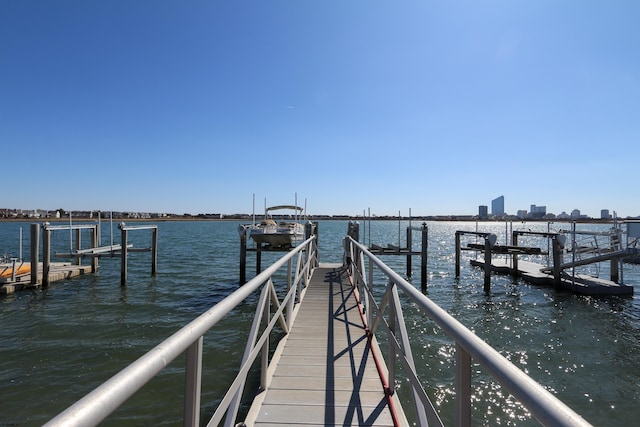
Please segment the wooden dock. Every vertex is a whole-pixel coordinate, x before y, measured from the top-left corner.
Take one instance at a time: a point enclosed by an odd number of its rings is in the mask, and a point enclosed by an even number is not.
[[[269,376],[268,388],[257,396],[247,416],[246,426],[265,426],[299,425],[312,426],[356,425],[365,426],[383,426],[408,425],[396,396],[388,397],[384,385],[387,374],[383,362],[376,364],[376,359],[381,360],[380,351],[374,338],[368,338],[361,312],[348,279],[339,265],[322,264],[314,273],[299,307],[290,333],[285,337],[276,350]]]
[[[3,278],[0,281],[0,295],[12,293],[30,288],[37,288],[42,286],[42,276],[43,264],[39,262],[37,275],[38,279],[36,284],[31,284],[31,272],[16,275],[15,280],[11,280],[11,278]],[[92,269],[91,265],[77,265],[67,262],[55,262],[49,264],[49,282],[58,281],[81,275],[90,273]]]
[[[607,280],[583,274],[576,274],[574,279],[571,274],[564,272],[558,287],[562,289],[583,295],[598,296],[632,296],[634,291],[633,286],[620,284]],[[512,262],[509,258],[499,258],[491,260],[491,270],[497,273],[504,274],[509,274],[521,277],[527,282],[539,285],[554,286],[554,278],[553,274],[544,272],[550,268],[540,264],[522,260],[518,260],[518,269],[514,270]],[[471,260],[471,265],[482,268],[484,268],[484,261],[476,260]]]

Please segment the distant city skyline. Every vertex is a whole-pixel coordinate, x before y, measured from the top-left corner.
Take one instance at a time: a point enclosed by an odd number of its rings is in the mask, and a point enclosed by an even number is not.
[[[601,218],[599,219],[611,218],[615,216],[623,218],[616,212],[606,208],[601,208],[597,215],[589,215],[584,213],[578,208],[574,208],[570,210],[566,209],[559,212],[548,211],[546,205],[539,206],[534,204],[530,205],[529,209],[518,209],[513,213],[505,210],[505,197],[502,195],[491,201],[491,216],[515,215],[520,218],[541,218],[548,214],[561,218],[568,219],[576,219],[585,217],[592,218]],[[478,217],[489,217],[488,205],[478,205]],[[627,217],[636,217],[640,215],[627,215]]]
[[[181,217],[207,217],[218,218],[242,217],[261,216],[264,212],[237,212],[229,213],[212,211],[208,212],[191,212],[147,211],[87,210],[67,211],[63,209],[14,209],[0,208],[0,218],[69,218],[69,216],[77,218],[109,218],[112,213],[114,218],[121,218],[125,217],[139,219]],[[582,213],[579,209],[573,209],[570,214],[565,211],[559,213],[547,212],[545,206],[531,206],[540,209],[537,215],[531,215],[536,211],[519,210],[515,213],[490,214],[486,205],[479,205],[476,213],[462,214],[447,214],[429,215],[417,214],[413,212],[397,212],[393,214],[378,214],[371,212],[332,214],[319,212],[307,215],[311,217],[346,217],[357,218],[370,217],[374,218],[379,217],[395,218],[399,216],[405,218],[426,218],[447,217],[488,219],[499,218],[542,219],[614,219],[614,214],[607,209],[602,209],[598,215],[593,216]],[[618,219],[640,219],[640,215],[622,216],[615,214]]]

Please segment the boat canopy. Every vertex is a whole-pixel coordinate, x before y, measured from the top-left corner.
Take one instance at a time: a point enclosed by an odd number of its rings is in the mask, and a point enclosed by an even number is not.
[[[304,210],[302,207],[300,207],[292,205],[276,205],[278,206],[274,206],[266,208],[266,211],[278,210],[289,209],[293,210],[297,210],[301,212]]]

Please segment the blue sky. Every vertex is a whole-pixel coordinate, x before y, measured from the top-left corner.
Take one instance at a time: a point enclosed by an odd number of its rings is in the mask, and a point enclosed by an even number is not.
[[[543,204],[553,213],[576,209],[595,217],[605,208],[624,216],[640,215],[639,183],[640,173],[640,1],[450,1],[440,0],[410,1],[165,1],[18,1],[0,0],[0,141],[4,189],[0,208],[149,211],[197,214],[251,212],[254,193],[257,205],[291,203],[306,200],[310,214],[359,214],[368,209],[378,215],[408,214],[409,207],[414,215],[476,214],[478,207],[503,194],[507,213]]]

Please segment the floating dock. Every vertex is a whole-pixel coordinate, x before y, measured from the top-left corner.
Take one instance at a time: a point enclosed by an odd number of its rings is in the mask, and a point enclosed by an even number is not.
[[[607,280],[583,274],[577,274],[574,276],[565,272],[561,276],[560,283],[556,286],[553,274],[544,272],[549,268],[543,265],[527,261],[519,260],[517,269],[513,269],[513,264],[511,260],[504,258],[500,258],[491,260],[491,271],[501,274],[508,274],[517,276],[530,283],[538,285],[553,286],[582,295],[597,296],[632,296],[634,291],[633,286],[620,284]],[[476,260],[471,260],[470,264],[476,267],[484,268],[484,261]]]
[[[621,260],[638,253],[635,247],[621,248],[620,229],[613,229],[612,232],[578,232],[591,236],[602,236],[607,237],[609,246],[601,247],[591,245],[587,246],[577,245],[575,237],[577,232],[573,231],[572,248],[572,262],[563,262],[564,248],[568,235],[556,232],[543,232],[516,230],[512,233],[512,245],[496,245],[496,235],[486,232],[456,231],[456,277],[460,276],[460,255],[463,250],[480,252],[484,254],[483,260],[470,260],[471,265],[484,269],[484,288],[487,293],[490,289],[490,272],[494,272],[521,277],[531,283],[552,286],[582,295],[601,296],[632,296],[634,292],[633,286],[625,285],[621,279]],[[576,273],[575,267],[598,263],[606,261],[610,262],[611,272],[611,281],[589,275]],[[537,247],[518,246],[518,237],[527,235],[548,239],[552,255]],[[518,259],[519,255],[548,256],[551,264],[547,266]],[[485,240],[483,244],[469,243],[464,248],[461,244],[461,237],[467,235]],[[505,258],[493,259],[491,254],[504,254]],[[576,255],[588,255],[584,258],[576,259]]]
[[[31,282],[32,277],[30,263],[24,263],[29,266],[28,272],[23,269],[23,272],[17,271],[15,277],[0,277],[0,295],[4,295],[31,288],[37,288],[42,287],[43,281],[43,263],[39,263],[37,269],[37,283],[33,284]],[[49,273],[48,278],[49,282],[59,281],[78,276],[92,272],[92,265],[77,265],[67,262],[54,262],[49,264]],[[11,268],[10,265],[1,264],[0,269]]]
[[[99,224],[88,224],[53,226],[48,223],[33,223],[30,227],[30,262],[18,261],[18,258],[12,258],[10,263],[0,262],[0,295],[7,294],[30,288],[46,287],[52,282],[67,279],[89,273],[97,273],[98,265],[98,259],[103,257],[110,258],[116,257],[121,259],[121,286],[125,286],[127,277],[127,261],[129,252],[151,252],[151,274],[156,275],[158,235],[156,225],[141,226],[128,226],[124,223],[118,224],[121,231],[121,243],[104,246],[98,246]],[[52,253],[51,246],[52,234],[53,230],[65,230],[70,232],[70,247],[68,252],[60,253]],[[128,244],[128,234],[130,230],[151,230],[151,247],[145,248],[134,248],[132,244]],[[90,230],[90,248],[81,248],[81,230]],[[74,259],[74,262],[51,262],[51,257]],[[91,258],[91,265],[81,265],[82,258]],[[42,240],[42,262],[39,262],[40,246]],[[32,262],[37,264],[37,269],[32,269]],[[42,228],[42,239],[40,239],[40,232]],[[73,236],[75,230],[75,242]]]

